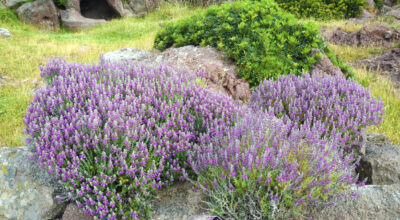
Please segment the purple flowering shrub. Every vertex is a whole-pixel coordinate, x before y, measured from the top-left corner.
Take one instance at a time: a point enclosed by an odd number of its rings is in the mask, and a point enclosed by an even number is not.
[[[270,114],[268,115],[260,111],[256,113],[249,113],[244,117],[238,119],[234,126],[229,128],[221,127],[217,128],[220,132],[212,139],[194,147],[191,156],[192,167],[198,175],[196,185],[207,193],[209,199],[205,202],[208,206],[209,211],[222,219],[282,219],[299,214],[302,205],[308,202],[322,202],[337,195],[357,181],[357,177],[352,176],[355,166],[354,158],[350,155],[343,155],[344,149],[335,149],[335,141],[325,138],[321,138],[323,124],[317,122],[311,129],[301,125],[298,129],[291,129],[279,119]]]
[[[37,92],[25,115],[26,132],[29,137],[28,141],[34,146],[38,160],[44,168],[61,180],[69,191],[68,198],[76,201],[78,205],[87,214],[106,219],[133,219],[148,215],[151,207],[150,199],[153,191],[172,182],[183,178],[182,173],[183,169],[190,170],[188,151],[196,144],[201,142],[200,137],[206,141],[218,133],[214,128],[232,126],[238,108],[229,97],[210,92],[194,84],[195,77],[185,72],[177,72],[167,66],[151,67],[129,62],[121,63],[110,63],[102,60],[99,64],[82,64],[68,63],[64,60],[55,59],[41,69],[41,75],[48,81],[48,85]]]
[[[322,137],[327,137],[335,140],[341,146],[345,148],[350,148],[353,146],[360,145],[359,138],[363,133],[366,127],[372,125],[377,125],[383,120],[384,108],[381,100],[374,99],[367,90],[353,80],[347,80],[338,76],[312,76],[305,74],[299,77],[292,75],[284,76],[279,78],[275,81],[267,80],[261,83],[252,93],[250,105],[255,109],[264,109],[272,111],[275,115],[293,127],[301,125],[311,126],[318,121],[322,123]]]

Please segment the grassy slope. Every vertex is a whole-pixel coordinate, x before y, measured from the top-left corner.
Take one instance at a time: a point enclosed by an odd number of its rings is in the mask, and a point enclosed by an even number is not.
[[[89,30],[78,32],[70,32],[63,30],[51,33],[40,32],[37,28],[19,22],[12,13],[0,9],[0,26],[9,29],[14,37],[7,39],[0,38],[0,75],[7,77],[8,85],[0,86],[0,146],[18,146],[23,144],[23,119],[27,106],[33,95],[33,90],[36,85],[35,80],[40,80],[39,71],[39,65],[45,64],[47,59],[56,56],[63,57],[70,61],[83,62],[97,62],[100,53],[128,47],[133,47],[141,49],[151,49],[155,34],[159,27],[160,22],[192,14],[194,10],[181,6],[167,5],[160,10],[150,14],[144,18],[140,19],[129,18],[111,21],[106,24]],[[355,69],[358,80],[368,87],[373,95],[383,99],[386,110],[386,115],[384,123],[378,127],[370,128],[370,131],[386,134],[395,144],[400,144],[400,120],[400,99],[390,82],[380,77],[375,77],[362,69]],[[350,63],[355,56],[362,58],[367,57],[378,52],[378,49],[357,49],[331,46],[333,51],[339,52],[338,55]],[[337,21],[326,23],[316,22],[321,26],[340,26],[346,22]],[[357,29],[361,27],[355,26],[346,29]]]

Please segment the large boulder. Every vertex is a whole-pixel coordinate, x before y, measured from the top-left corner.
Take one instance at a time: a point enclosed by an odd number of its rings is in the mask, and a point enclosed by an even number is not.
[[[39,163],[34,161],[30,160],[35,154],[32,147],[16,147],[10,148],[4,147],[0,149],[0,215],[10,219],[41,220],[53,219],[61,216],[67,203],[58,201],[57,196],[65,196],[65,193],[61,184],[60,184],[45,171],[41,169]]]
[[[29,2],[24,4],[16,10],[16,12],[20,20],[25,21],[23,22],[31,23],[39,27],[43,27],[51,29],[56,29],[59,27],[58,20],[58,16],[55,5],[52,0],[37,0],[33,2]]]
[[[361,158],[360,165],[357,169],[357,171],[360,175],[359,177],[362,181],[362,179],[367,178],[367,184],[381,185],[394,184],[400,184],[400,146],[391,145],[388,138],[381,134],[367,134],[364,139],[365,153]]]
[[[232,61],[228,60],[224,55],[224,54],[216,49],[209,46],[205,47],[185,46],[186,47],[174,48],[170,48],[161,53],[155,60],[158,63],[168,63],[175,67],[187,69],[192,72],[204,73],[208,80],[207,85],[208,88],[214,91],[221,92],[231,95],[235,100],[247,100],[250,96],[250,87],[247,81],[239,77],[237,73],[237,68]]]
[[[78,30],[92,27],[96,25],[106,23],[106,20],[102,19],[92,19],[83,17],[80,13],[73,8],[72,8],[65,10],[61,11],[60,16],[61,14],[61,21],[63,26],[71,30]]]
[[[364,26],[361,30],[348,33],[343,30],[340,27],[330,31],[326,31],[321,35],[324,37],[330,42],[334,44],[341,45],[358,46],[356,47],[362,46],[367,47],[372,46],[387,47],[385,48],[391,47],[396,43],[400,41],[400,32],[396,29],[392,27],[382,24],[372,24],[370,25]]]
[[[305,216],[312,216],[312,220],[334,220],[341,219],[345,220],[350,219],[375,220],[395,220],[400,219],[400,184],[395,184],[393,185],[368,185],[361,187],[354,187],[342,197],[337,199],[333,205],[329,206],[321,206],[319,207],[311,206],[304,209]],[[354,198],[351,194],[357,195]]]
[[[250,95],[250,87],[246,80],[240,79],[237,73],[235,65],[230,61],[226,59],[223,53],[209,46],[205,47],[185,46],[186,47],[174,48],[170,48],[163,52],[157,55],[150,52],[131,48],[123,49],[101,55],[103,59],[115,61],[131,60],[139,62],[150,62],[158,64],[168,64],[178,69],[185,70],[192,72],[203,73],[207,81],[207,87],[214,91],[227,94],[233,97],[234,99],[243,101],[248,99]]]
[[[10,31],[4,28],[0,28],[0,37],[7,37],[5,38],[11,37],[11,35]]]

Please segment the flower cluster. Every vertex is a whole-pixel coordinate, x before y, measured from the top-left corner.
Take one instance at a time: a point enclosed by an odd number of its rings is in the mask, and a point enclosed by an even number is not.
[[[74,200],[87,214],[106,219],[129,219],[147,215],[151,205],[148,200],[154,190],[182,178],[182,169],[190,169],[188,151],[202,140],[208,140],[218,132],[214,128],[231,126],[238,108],[229,97],[211,92],[202,88],[194,83],[195,76],[185,72],[178,72],[167,66],[151,67],[132,62],[112,63],[101,60],[99,64],[84,64],[68,63],[61,59],[56,59],[41,68],[43,77],[47,79],[48,85],[37,92],[25,115],[26,133],[31,137],[27,140],[35,147],[37,158],[43,167],[64,182],[69,192],[68,197]]]
[[[321,138],[323,124],[317,122],[311,129],[301,125],[298,129],[291,129],[271,113],[267,114],[261,111],[257,112],[249,111],[245,116],[237,120],[234,126],[229,128],[220,127],[218,134],[209,142],[196,146],[191,155],[192,167],[199,176],[197,185],[207,193],[209,200],[205,201],[211,212],[223,219],[283,219],[296,214],[305,202],[321,202],[327,200],[329,196],[339,193],[350,185],[356,182],[357,178],[352,176],[355,166],[354,158],[349,155],[345,156],[342,149],[336,149],[333,140]]]
[[[312,76],[305,74],[300,77],[292,75],[284,76],[279,78],[275,81],[267,80],[260,84],[252,93],[250,105],[255,109],[265,109],[273,112],[274,115],[282,119],[285,123],[294,127],[301,125],[312,127],[317,122],[321,122],[324,126],[320,127],[322,132],[321,137],[327,137],[336,141],[341,147],[350,148],[353,146],[360,145],[359,138],[362,134],[367,126],[379,124],[383,119],[383,115],[384,111],[382,101],[374,99],[367,90],[353,80],[349,80],[336,76]]]

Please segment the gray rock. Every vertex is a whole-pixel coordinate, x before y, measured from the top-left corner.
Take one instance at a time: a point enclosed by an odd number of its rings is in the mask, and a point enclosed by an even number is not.
[[[69,203],[65,211],[66,212],[64,212],[61,220],[91,220],[95,219],[93,217],[89,215],[85,215],[82,211],[81,209],[80,209],[75,205],[71,203],[70,205]]]
[[[92,19],[83,17],[80,13],[73,8],[72,8],[65,10],[61,11],[61,21],[63,26],[71,30],[78,30],[83,29],[90,28],[96,25],[106,23],[106,20],[102,19]]]
[[[200,201],[205,199],[203,194],[199,191],[193,191],[193,185],[189,182],[177,182],[167,188],[162,188],[156,192],[156,198],[154,204],[151,220],[189,219],[191,216],[193,220],[202,220],[205,218],[200,218],[200,216],[204,216],[202,207]]]
[[[155,7],[156,6],[158,1],[156,0],[148,0],[150,1],[142,0],[126,0],[124,4],[126,9],[132,12],[133,16],[138,17],[144,16],[144,15],[148,13],[148,11]]]
[[[384,5],[391,7],[396,5],[398,2],[397,0],[384,0],[382,1]]]
[[[16,9],[24,3],[27,1],[25,0],[3,0],[3,3],[6,8],[12,9]]]
[[[31,23],[39,27],[43,27],[51,29],[56,29],[59,27],[58,20],[58,16],[55,5],[52,0],[38,0],[26,3],[19,7],[16,12],[20,20],[29,23]]]
[[[121,0],[107,0],[108,5],[121,17],[125,16],[125,12],[123,4]]]
[[[365,144],[364,142],[365,150],[365,155],[361,157],[360,165],[357,169],[357,171],[360,175],[360,179],[368,178],[367,184],[381,185],[390,184],[400,184],[400,146],[391,145],[389,140],[383,135],[377,134],[369,134],[364,138]]]
[[[384,15],[388,16],[391,16],[399,20],[400,20],[400,8],[396,9],[391,10]]]
[[[57,196],[64,193],[62,186],[44,170],[41,169],[39,163],[30,160],[31,156],[35,155],[32,147],[17,147],[9,148],[5,147],[0,149],[0,214],[9,219],[42,220],[52,219],[61,215],[66,207],[66,203],[58,201]]]
[[[366,0],[366,6],[369,7],[374,7],[375,5],[375,1],[373,0]]]
[[[0,28],[0,37],[6,37],[7,38],[12,36],[9,30],[8,30],[4,28]]]
[[[325,206],[319,207],[311,206],[304,209],[305,216],[312,216],[312,220],[334,220],[341,219],[345,220],[350,219],[375,220],[396,220],[400,219],[400,184],[395,184],[393,185],[384,185],[380,186],[374,185],[369,185],[357,188],[353,186],[349,193],[335,202],[333,206]],[[358,195],[358,198],[353,198],[350,193],[354,193]]]
[[[104,54],[100,54],[102,59],[114,62],[120,62],[125,61],[127,60],[140,62],[153,59],[156,56],[151,52],[137,49],[133,48],[125,48],[120,50],[109,52]]]
[[[80,12],[80,0],[66,0],[66,1],[65,5],[66,9],[74,9],[78,12]]]
[[[364,24],[372,20],[373,18],[374,20],[374,16],[371,13],[364,9],[363,11],[362,9],[362,13],[360,17],[356,18],[354,18],[350,19],[351,22],[355,24]]]

